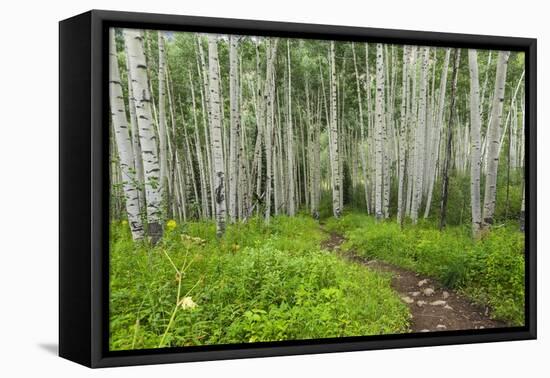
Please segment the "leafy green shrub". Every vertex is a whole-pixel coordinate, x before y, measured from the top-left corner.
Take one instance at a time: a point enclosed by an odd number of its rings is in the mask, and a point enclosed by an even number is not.
[[[508,321],[515,325],[524,325],[525,288],[524,235],[516,230],[516,225],[493,230],[487,238],[481,241],[473,253],[469,254],[468,266],[470,267],[468,277],[469,286],[465,288],[466,292],[479,301],[485,302],[493,309],[495,317]]]
[[[275,217],[267,227],[262,221],[251,219],[248,223],[231,225],[221,240],[215,239],[215,225],[208,222],[191,222],[168,231],[160,244],[152,248],[144,244],[134,244],[126,227],[114,222],[111,228],[111,277],[110,326],[112,350],[154,348],[160,346],[181,346],[320,338],[406,332],[408,324],[408,310],[390,287],[388,278],[341,259],[335,255],[319,249],[320,242],[325,236],[319,230],[318,224],[308,217]],[[190,297],[197,307],[174,310],[178,288],[178,278],[175,267],[188,266],[181,280],[181,297]]]

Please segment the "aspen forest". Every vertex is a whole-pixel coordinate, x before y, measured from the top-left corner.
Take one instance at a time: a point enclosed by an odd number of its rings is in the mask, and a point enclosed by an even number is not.
[[[109,298],[110,350],[124,350],[265,342],[522,326],[525,318],[524,235],[525,189],[525,58],[522,52],[239,35],[227,35],[111,28],[109,35],[109,110],[110,174]]]

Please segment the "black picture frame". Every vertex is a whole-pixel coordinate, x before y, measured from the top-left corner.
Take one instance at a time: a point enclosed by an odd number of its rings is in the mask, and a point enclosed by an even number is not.
[[[59,168],[60,172],[59,211],[59,356],[90,367],[101,367],[288,355],[503,341],[536,339],[536,99],[537,39],[335,26],[261,21],[93,10],[59,22]],[[526,136],[525,177],[526,187],[525,248],[526,278],[525,327],[440,332],[296,341],[108,352],[108,274],[109,270],[108,217],[109,186],[108,165],[108,69],[108,27],[128,27],[148,29],[244,34],[354,41],[361,41],[453,47],[525,51]]]

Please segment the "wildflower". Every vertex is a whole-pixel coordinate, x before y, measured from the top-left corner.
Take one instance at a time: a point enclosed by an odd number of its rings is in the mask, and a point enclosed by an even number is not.
[[[121,224],[124,226],[128,224],[128,221],[126,220],[122,220]]]
[[[192,237],[188,235],[184,234],[181,234],[180,236],[182,241],[185,242],[187,242],[193,244],[204,245],[206,242],[207,241],[203,239],[198,237]]]
[[[167,230],[170,231],[174,230],[176,228],[177,224],[175,220],[172,219],[168,221],[166,225]]]
[[[197,305],[192,299],[192,297],[189,296],[185,297],[178,303],[181,305],[182,309],[193,309],[198,306]]]

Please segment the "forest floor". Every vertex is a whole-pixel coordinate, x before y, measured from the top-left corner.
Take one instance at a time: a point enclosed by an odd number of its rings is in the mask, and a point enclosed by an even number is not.
[[[399,295],[402,301],[408,305],[411,318],[410,329],[412,333],[457,330],[464,330],[507,327],[505,323],[493,320],[488,315],[488,309],[474,304],[466,298],[452,290],[448,289],[433,279],[379,260],[365,258],[358,255],[352,250],[344,252],[339,248],[346,240],[341,234],[328,231],[321,226],[322,230],[330,236],[322,244],[322,248],[326,249],[375,271],[390,274],[392,278],[392,287]]]

